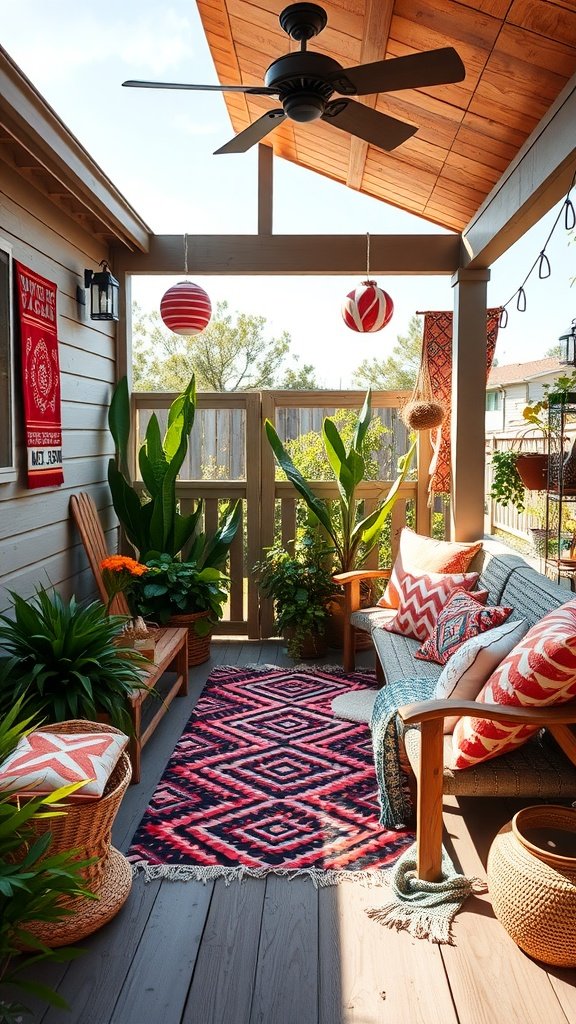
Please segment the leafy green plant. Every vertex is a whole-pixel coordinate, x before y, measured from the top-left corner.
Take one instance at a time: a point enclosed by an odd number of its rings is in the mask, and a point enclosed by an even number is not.
[[[108,616],[103,605],[98,601],[82,607],[73,596],[68,602],[55,591],[50,593],[40,587],[33,599],[28,601],[11,592],[14,618],[0,614],[0,646],[7,656],[0,668],[0,714],[5,713],[21,696],[26,696],[30,711],[50,722],[79,718],[95,721],[102,712],[109,715],[112,724],[126,731],[131,732],[130,718],[126,708],[126,698],[133,689],[141,686],[146,661],[138,652],[115,644],[125,620],[122,616]]]
[[[288,632],[287,652],[293,657],[299,657],[303,640],[309,635],[318,636],[323,633],[327,616],[325,601],[334,590],[331,573],[324,565],[325,552],[308,533],[296,544],[293,556],[280,545],[268,549],[263,560],[255,565],[254,569],[258,573],[260,589],[265,596],[274,599],[275,617],[278,631],[286,637]]]
[[[195,380],[193,375],[186,389],[175,399],[170,408],[166,433],[162,439],[157,417],[153,413],[148,424],[144,440],[139,450],[138,461],[145,492],[134,486],[129,473],[128,449],[131,430],[130,399],[126,377],[122,378],[115,388],[109,411],[108,423],[115,443],[116,453],[109,463],[108,478],[114,509],[128,539],[138,553],[141,562],[159,558],[164,552],[174,557],[190,544],[201,542],[203,549],[218,551],[225,546],[224,557],[240,523],[241,506],[239,501],[209,540],[198,532],[202,520],[203,504],[200,500],[191,514],[182,516],[176,494],[176,482],[187,452],[189,437],[194,421],[196,402]],[[195,561],[198,554],[187,551],[186,557]]]
[[[66,1002],[50,988],[26,976],[35,965],[45,960],[60,962],[77,957],[82,951],[69,947],[49,948],[32,934],[27,927],[31,921],[58,922],[69,912],[60,905],[61,897],[93,896],[85,887],[82,871],[91,861],[77,859],[76,851],[67,851],[51,854],[49,848],[52,834],[48,831],[37,837],[31,825],[35,817],[47,818],[66,813],[60,802],[82,784],[77,784],[59,789],[50,795],[19,802],[7,794],[0,795],[0,993],[0,1020],[5,1024],[15,1023],[23,1012],[30,1012],[25,1006],[10,999],[12,991],[32,994],[59,1008],[68,1009]],[[34,728],[31,717],[23,718],[23,702],[19,699],[0,720],[0,762],[4,761],[20,740]],[[21,953],[23,946],[28,952]]]
[[[168,554],[163,554],[157,559],[148,559],[148,571],[138,579],[137,584],[132,593],[136,612],[144,617],[163,624],[173,615],[210,611],[210,616],[193,624],[197,635],[207,635],[211,630],[213,623],[222,617],[223,607],[228,595],[228,580],[220,569],[208,565],[200,569],[197,563],[184,562],[174,559]]]
[[[510,504],[514,506],[519,513],[523,513],[525,506],[525,488],[517,468],[518,451],[513,449],[494,451],[491,457],[493,476],[490,494],[491,498],[504,506]]]
[[[409,450],[399,461],[399,473],[384,501],[368,516],[363,517],[363,502],[356,497],[358,485],[364,480],[366,466],[362,448],[371,418],[371,393],[369,390],[356,421],[350,442],[345,444],[333,419],[325,418],[322,428],[323,443],[333,476],[338,486],[339,498],[334,509],[331,504],[318,498],[310,485],[297,468],[271,422],[267,419],[265,426],[267,437],[279,465],[324,529],[333,544],[335,571],[344,572],[360,568],[378,542],[388,516],[398,496],[400,487],[408,472],[416,446],[415,440]]]

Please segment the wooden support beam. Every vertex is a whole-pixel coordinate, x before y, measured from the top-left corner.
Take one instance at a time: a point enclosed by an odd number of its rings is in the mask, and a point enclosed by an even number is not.
[[[366,235],[350,235],[188,235],[188,265],[191,273],[233,275],[358,275],[366,260]],[[429,275],[453,274],[460,266],[460,235],[371,235],[371,270],[374,274]],[[119,272],[153,275],[179,274],[182,269],[182,235],[156,235],[151,237],[149,253],[143,253],[115,250],[115,265]]]
[[[453,278],[454,296],[451,427],[452,489],[451,514],[451,530],[453,538],[460,541],[473,541],[483,536],[484,528],[486,347],[486,307],[487,285],[490,275],[488,270],[460,269]]]
[[[258,235],[271,235],[273,228],[273,149],[269,146],[261,144],[258,147]]]
[[[516,156],[462,233],[464,265],[474,268],[489,266],[513,244],[567,193],[576,170],[576,74],[570,81]]]
[[[394,0],[367,0],[363,20],[363,36],[359,63],[364,64],[384,59],[387,45],[394,4]],[[351,140],[347,179],[346,185],[359,191],[361,186],[368,149],[368,142],[353,136]],[[377,100],[377,95],[362,97],[359,101],[370,107],[375,108]]]

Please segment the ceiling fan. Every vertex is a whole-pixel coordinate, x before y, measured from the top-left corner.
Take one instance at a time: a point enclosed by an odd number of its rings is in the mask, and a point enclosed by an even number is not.
[[[459,82],[465,77],[465,68],[455,48],[447,47],[347,68],[328,56],[307,50],[308,40],[320,33],[327,24],[327,15],[323,8],[313,3],[294,3],[284,9],[279,17],[281,28],[293,39],[300,42],[300,50],[279,57],[268,67],[264,77],[264,86],[222,85],[204,85],[127,80],[122,85],[129,87],[234,92],[278,98],[283,107],[268,111],[218,150],[216,154],[245,152],[258,143],[287,118],[302,123],[319,119],[387,151],[395,149],[415,133],[417,128],[355,101],[349,97]],[[341,98],[332,99],[333,93],[339,93]]]

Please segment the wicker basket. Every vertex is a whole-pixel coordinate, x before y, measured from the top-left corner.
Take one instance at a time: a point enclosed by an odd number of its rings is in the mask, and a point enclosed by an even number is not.
[[[47,854],[78,848],[81,858],[98,857],[98,861],[82,870],[88,888],[95,889],[100,885],[105,868],[105,862],[110,850],[112,825],[132,774],[128,755],[123,753],[108,780],[102,797],[92,800],[77,801],[69,800],[66,804],[66,813],[58,817],[45,819],[32,819],[30,825],[37,836],[50,831],[53,837]],[[82,733],[107,732],[122,735],[121,731],[108,725],[84,720],[72,720],[65,722],[42,726],[43,731],[57,733]]]
[[[524,807],[496,836],[490,849],[488,861],[488,882],[495,915],[520,948],[534,958],[555,966],[576,967],[576,808],[551,805]]]
[[[205,635],[199,636],[196,631],[195,626],[198,621],[208,619],[211,613],[208,610],[196,613],[182,614],[172,615],[169,621],[169,625],[188,628],[188,667],[195,666],[206,662],[210,656],[210,650],[212,635],[212,629]]]

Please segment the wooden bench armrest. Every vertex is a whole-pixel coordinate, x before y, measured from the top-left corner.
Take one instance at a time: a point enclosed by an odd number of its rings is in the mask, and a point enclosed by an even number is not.
[[[428,700],[398,708],[398,713],[405,724],[410,725],[420,722],[442,719],[447,716],[471,716],[513,724],[529,724],[537,726],[565,725],[576,724],[576,702],[558,706],[526,707],[486,704],[476,701],[442,700]]]
[[[339,585],[346,587],[358,581],[359,582],[365,579],[389,579],[391,574],[391,568],[385,568],[374,570],[355,570],[337,574],[332,577],[333,581]]]

